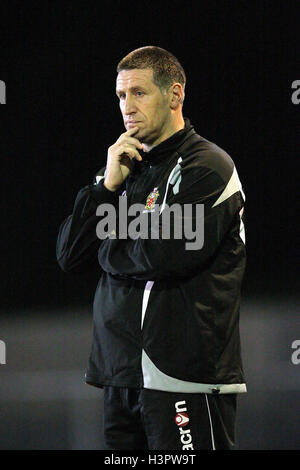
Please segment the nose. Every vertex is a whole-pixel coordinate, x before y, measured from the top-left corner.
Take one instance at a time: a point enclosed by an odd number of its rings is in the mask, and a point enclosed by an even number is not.
[[[136,109],[134,97],[128,94],[125,99],[123,105],[123,111],[125,115],[129,115],[136,112]]]

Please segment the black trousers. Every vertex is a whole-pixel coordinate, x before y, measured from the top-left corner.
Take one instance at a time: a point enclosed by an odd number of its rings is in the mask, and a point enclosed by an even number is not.
[[[236,407],[237,394],[224,394],[214,395],[210,394],[172,393],[146,389],[137,389],[110,387],[104,386],[104,438],[107,450],[229,450],[234,448]]]

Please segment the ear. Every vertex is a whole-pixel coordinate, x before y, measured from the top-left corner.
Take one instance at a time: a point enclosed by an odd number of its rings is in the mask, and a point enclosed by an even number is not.
[[[184,96],[184,91],[182,85],[179,83],[176,83],[172,84],[169,90],[170,96],[170,105],[171,109],[177,109],[178,107],[179,106],[183,104]]]

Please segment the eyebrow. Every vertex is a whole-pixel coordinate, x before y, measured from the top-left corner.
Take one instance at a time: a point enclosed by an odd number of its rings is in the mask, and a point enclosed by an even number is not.
[[[146,91],[145,87],[141,86],[136,86],[129,88],[129,91],[134,91],[141,90]],[[117,88],[116,90],[116,94],[124,93],[124,90],[120,89]]]

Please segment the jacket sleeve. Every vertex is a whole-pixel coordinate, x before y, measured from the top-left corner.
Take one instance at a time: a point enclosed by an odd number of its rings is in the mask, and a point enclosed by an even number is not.
[[[56,247],[56,255],[57,261],[63,271],[69,271],[91,259],[96,257],[101,241],[96,234],[96,226],[100,219],[96,214],[97,207],[103,203],[117,204],[118,200],[118,196],[119,192],[110,192],[104,185],[104,178],[105,166],[95,175],[94,183],[83,188],[78,193],[74,205],[73,212],[61,224],[59,230]]]
[[[169,208],[176,203],[180,208],[179,215],[170,219],[170,238],[164,238],[163,231],[167,224],[164,219],[164,208],[160,213],[159,222],[151,233],[157,232],[155,237],[131,239],[115,239],[105,240],[100,249],[98,259],[103,270],[112,274],[142,280],[158,280],[172,278],[184,278],[196,271],[202,270],[215,254],[225,238],[232,225],[240,222],[240,211],[244,204],[237,180],[233,181],[234,169],[231,177],[226,182],[216,171],[206,168],[193,167],[189,169],[181,169],[179,179],[169,186],[167,204]],[[187,228],[193,226],[196,234],[194,243],[192,244]],[[174,231],[181,227],[182,237],[176,237]],[[190,211],[186,211],[187,204]]]

